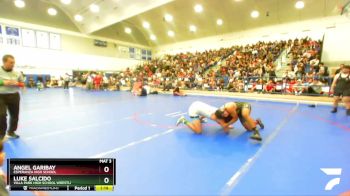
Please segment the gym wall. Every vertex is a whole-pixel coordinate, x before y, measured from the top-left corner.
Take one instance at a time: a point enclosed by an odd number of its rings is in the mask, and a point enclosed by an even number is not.
[[[61,75],[65,73],[70,73],[74,70],[91,70],[116,71],[123,70],[127,67],[133,67],[143,62],[141,60],[131,59],[128,54],[119,50],[121,46],[125,48],[130,47],[135,47],[145,49],[151,49],[146,46],[133,44],[124,42],[119,42],[115,40],[106,39],[98,37],[88,36],[75,32],[43,26],[4,19],[0,19],[0,24],[5,25],[49,32],[60,34],[61,38],[61,49],[57,50],[33,47],[15,46],[0,44],[0,55],[7,54],[13,54],[16,58],[17,69],[27,74],[42,74]],[[100,47],[94,46],[94,40],[97,39],[108,42],[107,47]]]

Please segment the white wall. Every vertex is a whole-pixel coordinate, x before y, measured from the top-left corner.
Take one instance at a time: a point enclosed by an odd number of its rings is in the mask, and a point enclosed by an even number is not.
[[[103,70],[114,71],[125,70],[126,67],[132,67],[141,63],[141,62],[137,60],[127,59],[108,57],[89,55],[83,54],[77,54],[61,51],[49,50],[33,48],[13,47],[0,47],[0,54],[11,54],[15,56],[16,60],[16,70],[22,71],[26,74],[49,74],[57,76],[63,75],[65,73],[70,73],[74,70]]]
[[[335,28],[328,29],[325,34],[325,39],[323,47],[323,53],[322,60],[327,63],[333,65],[337,66],[341,63],[345,63],[349,64],[350,62],[350,23],[344,23],[342,24],[337,24]]]
[[[90,35],[84,34],[77,32],[51,27],[45,26],[29,23],[3,18],[0,17],[0,23],[3,24],[7,24],[12,26],[23,27],[36,30],[40,30],[45,31],[57,33],[68,36],[72,36],[80,38],[87,38],[92,40],[95,39],[102,39],[102,40],[117,44],[118,45],[123,45],[127,46],[143,48],[150,49],[150,47],[138,44],[126,42],[123,41],[106,38]]]
[[[0,56],[9,53],[15,55],[17,62],[17,68],[28,74],[33,73],[41,73],[58,75],[75,70],[105,70],[116,71],[125,69],[127,67],[132,67],[141,63],[141,61],[131,59],[123,58],[118,54],[115,45],[123,45],[128,43],[121,42],[114,40],[102,39],[114,44],[109,44],[108,48],[100,48],[92,46],[92,40],[98,37],[93,37],[74,32],[15,21],[12,21],[0,18],[0,23],[41,30],[59,33],[62,35],[62,51],[21,47],[13,47],[5,45],[0,45]],[[229,47],[233,45],[243,45],[260,41],[284,40],[304,37],[308,36],[314,39],[320,39],[325,36],[322,60],[330,65],[337,65],[339,62],[346,63],[350,62],[350,36],[348,35],[350,31],[350,20],[344,17],[338,16],[285,24],[277,25],[261,28],[215,36],[167,45],[160,46],[152,50],[158,56],[165,54],[172,54],[189,51],[191,52],[224,47]],[[130,46],[139,47],[149,49],[149,47],[139,46],[141,45],[130,44]]]
[[[209,37],[167,45],[160,46],[155,49],[156,56],[161,56],[165,54],[175,54],[181,52],[188,52],[203,51],[209,49],[217,49],[223,47],[229,47],[235,45],[242,45],[254,43],[261,41],[266,41],[283,40],[306,37],[307,36],[316,39],[322,39],[323,35],[325,35],[325,41],[323,51],[323,61],[330,63],[336,61],[350,61],[350,55],[348,55],[348,51],[350,51],[350,20],[342,16],[335,16],[331,17],[321,18],[304,21],[271,26],[244,31]]]
[[[23,71],[26,74],[50,74],[59,76],[65,73],[70,73],[74,70],[95,70],[116,71],[123,70],[127,67],[132,67],[140,64],[143,61],[127,58],[129,56],[118,52],[118,46],[129,46],[148,49],[150,47],[97,37],[89,36],[75,32],[27,23],[0,18],[0,24],[8,24],[19,27],[45,31],[61,34],[61,50],[55,50],[5,45],[0,44],[0,56],[7,54],[11,54],[15,56],[17,70]],[[105,48],[93,46],[93,39],[100,39],[108,42],[108,47]]]

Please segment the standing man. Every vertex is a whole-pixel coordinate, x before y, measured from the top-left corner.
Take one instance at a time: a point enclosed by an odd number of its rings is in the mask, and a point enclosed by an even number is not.
[[[64,77],[64,89],[69,89],[69,86],[70,76],[67,72]]]
[[[101,73],[97,73],[95,77],[94,78],[95,90],[100,90],[101,85],[103,77],[102,79],[102,77]]]
[[[332,113],[336,113],[337,111],[338,104],[341,100],[342,99],[345,105],[346,111],[346,115],[350,117],[350,65],[344,65],[340,73],[337,74],[334,78],[333,83],[331,87],[331,92],[334,92],[334,97],[333,108]]]
[[[8,136],[12,138],[20,138],[15,132],[17,128],[19,117],[20,97],[19,93],[19,89],[24,86],[23,80],[23,76],[18,72],[13,71],[15,63],[15,58],[11,55],[4,55],[2,59],[3,64],[0,69],[0,139],[4,138],[6,131]],[[9,128],[7,125],[7,111],[9,114]]]

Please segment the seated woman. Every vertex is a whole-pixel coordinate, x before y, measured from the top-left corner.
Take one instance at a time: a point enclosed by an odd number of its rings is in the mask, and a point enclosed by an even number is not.
[[[294,91],[295,95],[299,96],[300,95],[305,91],[305,87],[304,84],[303,84],[301,79],[300,78],[294,86]]]
[[[138,81],[133,84],[132,93],[134,95],[138,95],[141,90],[142,86],[142,83],[139,81]]]
[[[325,86],[316,76],[312,81],[312,83],[307,87],[307,91],[308,95],[315,96],[321,95],[325,92],[322,91],[322,87]]]
[[[264,92],[270,93],[274,93],[276,89],[276,86],[274,82],[272,81],[274,80],[269,80],[268,82],[264,87]]]
[[[256,82],[256,80],[254,83],[254,81],[250,84],[252,85],[249,92],[258,92],[260,93],[263,89],[263,81],[264,80],[260,79]]]
[[[173,91],[173,95],[176,96],[186,96],[186,94],[184,92],[180,91],[179,85],[178,87],[177,85]]]

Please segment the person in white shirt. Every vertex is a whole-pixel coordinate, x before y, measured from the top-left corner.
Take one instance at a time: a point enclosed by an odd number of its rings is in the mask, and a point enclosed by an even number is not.
[[[0,141],[4,137],[7,130],[7,136],[14,138],[19,138],[19,136],[15,133],[17,129],[19,119],[20,103],[20,96],[19,92],[20,88],[24,87],[23,78],[22,74],[13,70],[15,65],[15,58],[11,55],[4,55],[2,59],[3,64],[0,68]]]
[[[108,89],[109,81],[108,76],[107,78],[106,74],[104,74],[103,79],[103,89],[106,91]]]
[[[86,84],[86,88],[89,90],[93,89],[93,76],[90,74],[88,74]]]
[[[295,77],[295,72],[290,70],[290,68],[288,68],[282,75],[283,78],[292,79],[296,78]]]
[[[310,61],[310,65],[318,66],[318,65],[320,61],[318,58],[316,58]]]
[[[67,73],[66,73],[63,78],[64,80],[64,89],[68,89],[69,87],[70,75]]]

